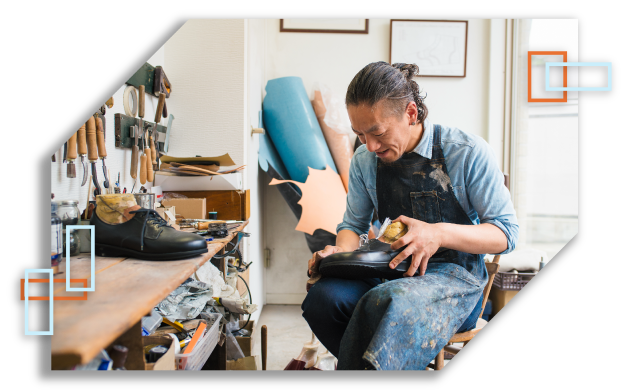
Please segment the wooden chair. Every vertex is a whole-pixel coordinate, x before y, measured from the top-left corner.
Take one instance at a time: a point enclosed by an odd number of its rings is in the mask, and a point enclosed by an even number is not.
[[[428,367],[437,370],[441,370],[444,366],[444,352],[448,352],[456,355],[462,348],[451,345],[454,343],[458,343],[462,342],[464,346],[472,339],[476,336],[479,331],[488,323],[482,317],[485,307],[493,282],[495,276],[498,271],[499,265],[500,255],[496,255],[491,263],[487,262],[485,264],[488,272],[489,278],[484,291],[483,305],[482,308],[481,313],[474,329],[462,333],[458,333],[453,336],[445,347],[436,356],[434,364],[429,364]]]

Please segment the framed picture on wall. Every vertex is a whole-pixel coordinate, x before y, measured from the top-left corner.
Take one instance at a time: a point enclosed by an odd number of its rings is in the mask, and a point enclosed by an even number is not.
[[[369,19],[338,18],[334,19],[312,18],[313,19],[306,18],[304,19],[280,19],[280,32],[318,33],[343,33],[364,34],[368,34],[369,28]]]
[[[415,63],[420,67],[419,75],[427,77],[466,77],[466,71],[468,22],[451,20],[391,20],[390,55],[390,63]]]

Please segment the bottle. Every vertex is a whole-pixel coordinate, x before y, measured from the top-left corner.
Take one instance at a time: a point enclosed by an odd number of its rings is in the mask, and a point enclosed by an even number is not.
[[[109,354],[113,362],[112,368],[115,370],[126,370],[124,366],[128,355],[128,348],[124,346],[120,345],[114,345],[110,351]]]
[[[58,203],[51,201],[51,265],[53,270],[53,274],[58,273],[59,267],[58,267],[62,257],[63,248],[62,237],[63,239],[62,230],[62,224],[61,220],[57,214],[58,208]]]

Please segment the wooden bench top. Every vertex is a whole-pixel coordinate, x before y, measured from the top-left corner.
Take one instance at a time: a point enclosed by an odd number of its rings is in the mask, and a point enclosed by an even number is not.
[[[247,221],[230,232],[229,236],[208,243],[208,253],[190,259],[171,261],[145,261],[131,258],[95,257],[95,291],[87,293],[87,300],[67,301],[54,301],[54,332],[51,345],[52,369],[65,369],[78,364],[85,364],[97,355],[99,351],[109,345],[136,323],[169,294],[235,237],[236,233],[247,226]],[[71,258],[71,279],[86,278],[90,286],[90,254],[82,254]],[[56,283],[54,287],[55,296],[79,296],[84,293],[65,291],[65,283]],[[64,259],[60,265],[60,273],[55,275],[54,279],[66,279],[66,264]],[[82,287],[82,284],[71,284],[72,287]]]

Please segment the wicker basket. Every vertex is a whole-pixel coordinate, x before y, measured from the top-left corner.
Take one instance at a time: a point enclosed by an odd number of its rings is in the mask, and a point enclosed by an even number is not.
[[[517,291],[522,289],[537,273],[503,273],[499,272],[494,276],[493,287],[502,290],[512,290]]]

